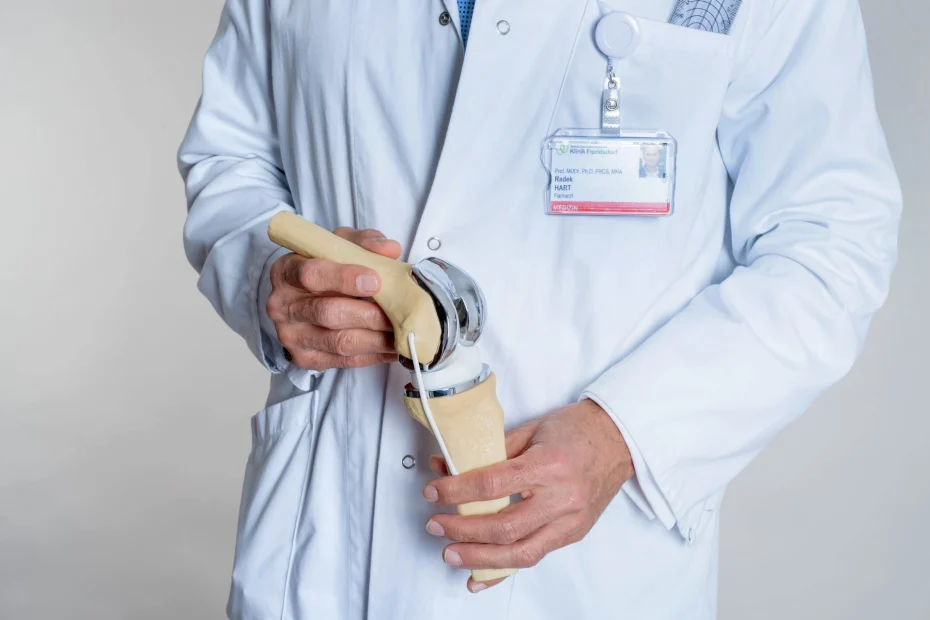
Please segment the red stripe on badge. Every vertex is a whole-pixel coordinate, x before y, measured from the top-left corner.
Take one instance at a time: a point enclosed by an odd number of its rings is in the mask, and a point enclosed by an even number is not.
[[[589,202],[567,201],[552,201],[550,208],[551,213],[564,214],[590,214],[613,215],[668,215],[671,211],[671,203],[613,202]]]

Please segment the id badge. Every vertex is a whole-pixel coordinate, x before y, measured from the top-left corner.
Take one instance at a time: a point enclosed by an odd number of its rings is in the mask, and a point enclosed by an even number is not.
[[[667,216],[673,214],[677,155],[677,143],[671,135],[662,130],[624,129],[621,122],[621,81],[614,69],[615,64],[634,53],[639,43],[640,26],[635,17],[623,12],[612,12],[601,18],[595,31],[595,40],[608,61],[601,101],[601,127],[596,129],[561,129],[547,139],[544,146],[543,159],[549,175],[549,185],[546,193],[547,213],[555,215]]]
[[[548,140],[546,146],[546,162],[550,177],[547,213],[555,215],[608,215],[667,216],[673,212],[677,143],[668,133],[660,131],[622,131],[615,133],[598,130],[565,129],[559,131]]]

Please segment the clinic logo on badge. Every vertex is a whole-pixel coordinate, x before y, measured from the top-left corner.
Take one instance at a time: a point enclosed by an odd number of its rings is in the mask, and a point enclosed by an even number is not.
[[[556,148],[556,152],[560,155],[564,155],[568,153],[569,149],[569,144],[567,143],[559,143]]]

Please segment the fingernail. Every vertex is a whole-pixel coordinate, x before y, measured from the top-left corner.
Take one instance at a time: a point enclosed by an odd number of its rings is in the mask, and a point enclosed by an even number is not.
[[[372,275],[366,275],[358,275],[356,283],[359,290],[364,293],[369,293],[376,292],[379,287],[379,283],[378,278]]]
[[[454,551],[450,550],[446,550],[444,554],[444,562],[454,567],[463,567],[463,562],[459,554]]]
[[[444,530],[442,526],[438,523],[432,520],[427,523],[426,529],[428,533],[434,536],[439,537],[444,537]]]
[[[434,486],[429,485],[425,487],[423,494],[426,500],[432,503],[438,502],[438,492]]]
[[[482,582],[474,582],[470,588],[471,593],[477,593],[487,589],[488,586]]]

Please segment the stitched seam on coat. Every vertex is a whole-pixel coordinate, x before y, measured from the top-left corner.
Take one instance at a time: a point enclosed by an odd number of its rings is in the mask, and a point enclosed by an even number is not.
[[[347,107],[346,116],[348,140],[351,191],[352,195],[353,224],[356,229],[360,228],[361,224],[359,220],[360,216],[358,178],[357,172],[358,168],[354,116],[354,96],[355,90],[353,80],[353,66],[355,58],[355,46],[356,32],[358,28],[358,2],[354,1],[352,9],[352,14],[348,45],[348,56],[346,62],[346,97]]]
[[[286,571],[280,616],[280,620],[284,620],[290,586],[290,582],[296,549],[297,537],[300,523],[306,498],[315,449],[315,432],[318,395],[315,391],[311,397],[310,405],[311,409],[309,422],[300,434],[307,433],[306,441],[310,442],[305,471],[298,502],[297,512],[295,516],[291,543]]]
[[[352,608],[357,597],[352,596],[353,578],[357,571],[357,563],[358,551],[356,542],[358,533],[357,519],[351,516],[357,514],[357,506],[353,506],[351,500],[351,494],[344,490],[343,498],[347,508],[346,521],[349,556],[346,563],[346,598],[349,608],[349,617],[364,617],[360,614],[357,616]],[[351,420],[349,390],[349,381],[353,378],[351,372],[345,371],[340,377],[342,386],[343,400],[346,408],[343,418],[344,429],[343,460],[343,478],[348,488],[353,487],[350,478],[349,453],[351,448],[350,429]],[[359,494],[354,494],[357,502]]]
[[[582,10],[575,36],[563,74],[550,119],[546,132],[546,140],[552,135],[554,122],[559,109],[562,95],[571,70],[572,64],[580,38],[582,30],[582,26],[590,4],[590,0],[586,0],[584,9]]]

